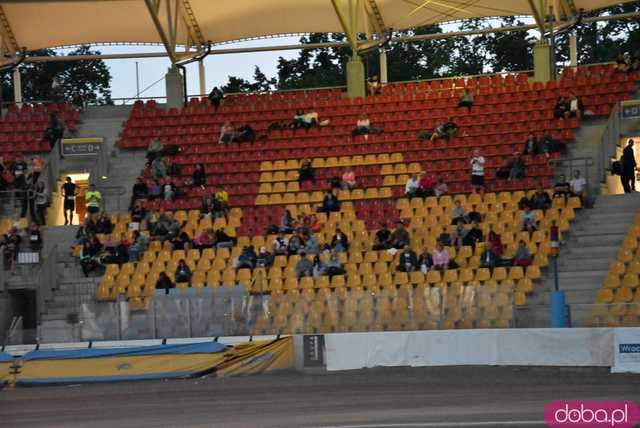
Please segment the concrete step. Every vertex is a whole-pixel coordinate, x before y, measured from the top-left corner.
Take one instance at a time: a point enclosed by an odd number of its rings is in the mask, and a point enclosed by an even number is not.
[[[562,257],[565,261],[569,259],[580,259],[580,262],[589,262],[593,259],[605,258],[605,259],[609,258],[612,254],[616,255],[620,246],[614,245],[603,245],[599,246],[572,246],[563,250]]]
[[[558,263],[558,272],[575,272],[580,270],[584,263],[581,260],[579,264],[575,259],[568,259],[568,260],[561,256]],[[606,259],[589,260],[588,265],[589,269],[595,271],[608,271],[611,264],[607,257]]]

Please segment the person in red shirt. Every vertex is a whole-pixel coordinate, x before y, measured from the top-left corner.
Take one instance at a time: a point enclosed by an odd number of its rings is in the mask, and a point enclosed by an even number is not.
[[[434,192],[433,190],[435,183],[433,177],[427,174],[423,173],[420,182],[420,187],[419,192],[421,197],[433,196]]]

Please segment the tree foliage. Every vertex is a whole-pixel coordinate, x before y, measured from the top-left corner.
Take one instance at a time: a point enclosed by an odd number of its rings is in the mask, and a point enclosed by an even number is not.
[[[533,69],[533,47],[536,40],[535,31],[511,31],[442,39],[430,39],[409,43],[392,43],[387,50],[388,81],[403,81],[495,72],[512,72]],[[267,87],[283,89],[292,89],[346,85],[346,65],[350,55],[350,48],[342,47],[302,49],[296,59],[278,58],[276,80],[255,74],[253,83],[230,76],[228,86],[239,91],[263,90]],[[577,27],[579,58],[581,64],[612,61],[619,52],[634,52],[640,45],[640,22],[635,20],[623,20],[584,24]],[[523,21],[515,17],[472,19],[461,22],[458,29],[464,31],[500,26],[505,27],[524,25]],[[345,36],[340,33],[312,33],[299,39],[302,44],[345,41]],[[617,14],[640,11],[640,0],[593,12],[589,16]],[[395,37],[425,35],[443,33],[442,27],[437,24],[394,33]],[[556,38],[556,59],[560,62],[568,61],[568,34],[562,34]],[[379,73],[378,52],[365,54],[363,59],[368,77]]]
[[[99,104],[107,104],[111,103],[110,83],[112,78],[108,66],[101,60],[92,60],[88,61],[47,62],[31,63],[23,63],[20,67],[23,98],[27,101],[44,101],[49,99],[52,84],[54,77],[59,81],[63,89],[65,97],[74,104],[80,105],[84,103]],[[13,82],[11,73],[5,73],[2,77],[2,95],[4,101],[13,101]],[[91,50],[90,46],[81,46],[67,55],[99,55],[100,51]],[[57,56],[56,52],[51,49],[27,52],[27,56]]]

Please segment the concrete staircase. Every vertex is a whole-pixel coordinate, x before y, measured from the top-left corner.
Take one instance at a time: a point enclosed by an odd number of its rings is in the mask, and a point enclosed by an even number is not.
[[[597,291],[603,283],[611,264],[615,260],[621,244],[635,216],[640,211],[640,192],[635,194],[598,196],[593,209],[584,209],[578,215],[562,246],[558,262],[559,289],[565,291],[567,304],[571,306],[571,320],[573,326],[583,326],[590,312],[590,308],[582,305],[594,304]],[[527,320],[529,326],[537,326],[548,325],[548,318],[551,293],[554,288],[553,268],[550,266],[546,271],[546,275],[536,286],[536,293],[527,301],[531,305]]]

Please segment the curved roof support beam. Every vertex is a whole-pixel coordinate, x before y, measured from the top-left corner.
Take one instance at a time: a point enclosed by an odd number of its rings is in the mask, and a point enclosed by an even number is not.
[[[2,40],[2,50],[7,53],[10,53],[12,57],[16,55],[21,49],[11,28],[11,26],[2,6],[0,4],[0,33]]]
[[[332,5],[342,27],[354,55],[358,53],[358,40],[357,36],[358,32],[357,30],[358,26],[358,11],[361,0],[332,0]],[[346,15],[341,4],[346,2],[348,11]]]
[[[388,31],[384,21],[381,13],[377,4],[376,0],[366,0],[365,7],[370,22],[375,32],[380,36]]]
[[[540,5],[539,9],[534,2],[537,0],[528,0],[529,5],[531,9],[533,16],[541,34],[541,38],[542,38],[546,29],[545,20],[546,0],[539,0]]]
[[[202,52],[206,44],[202,33],[190,4],[189,0],[145,0],[148,11],[157,32],[160,37],[170,59],[173,64],[181,60],[195,56]],[[178,52],[176,47],[180,44],[184,44],[185,48],[185,52]]]

